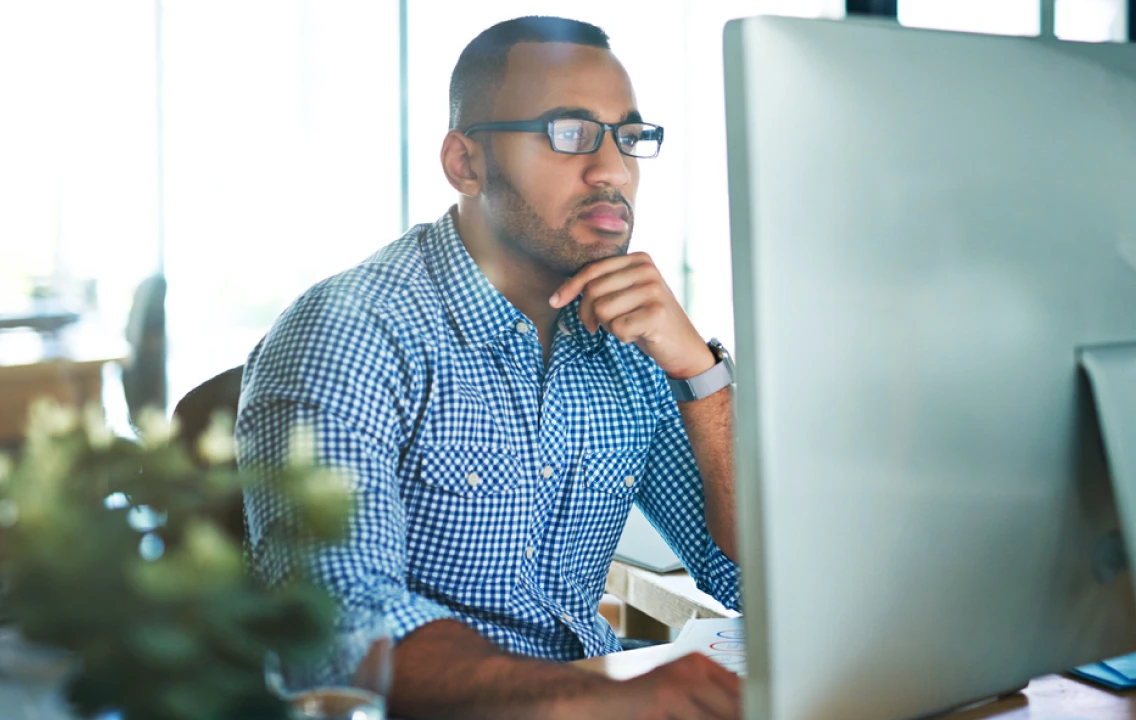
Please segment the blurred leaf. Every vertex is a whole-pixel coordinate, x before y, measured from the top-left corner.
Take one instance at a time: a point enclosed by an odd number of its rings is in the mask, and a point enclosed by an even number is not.
[[[143,662],[153,662],[165,667],[180,667],[206,658],[202,658],[203,647],[190,635],[182,629],[168,625],[158,624],[146,624],[133,627],[129,632],[128,641]]]
[[[38,407],[32,434],[19,462],[0,458],[0,542],[3,577],[8,588],[4,608],[28,639],[75,651],[82,665],[69,684],[68,696],[76,711],[86,716],[117,708],[126,720],[218,720],[286,717],[286,707],[264,687],[262,659],[268,648],[290,657],[306,657],[323,651],[332,637],[336,605],[325,592],[297,577],[269,590],[243,574],[241,542],[222,530],[245,490],[274,493],[291,514],[271,538],[287,557],[300,558],[318,543],[336,542],[344,537],[352,499],[347,476],[313,465],[315,437],[311,432],[297,432],[295,454],[301,464],[287,468],[267,487],[259,474],[234,470],[228,458],[231,421],[221,421],[205,448],[216,464],[203,470],[194,464],[181,444],[171,441],[171,428],[155,414],[147,419],[144,445],[111,436],[101,423],[101,413],[89,409],[82,417],[47,403]],[[147,530],[161,539],[165,552],[154,560],[141,557],[138,545]],[[139,523],[142,516],[164,518],[163,523]]]

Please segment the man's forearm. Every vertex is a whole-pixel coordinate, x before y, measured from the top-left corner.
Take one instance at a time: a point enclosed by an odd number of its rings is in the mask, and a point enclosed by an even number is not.
[[[703,399],[677,403],[701,475],[705,500],[707,526],[714,541],[727,557],[738,563],[735,515],[735,492],[733,450],[733,406],[732,391],[727,387]]]
[[[492,719],[570,718],[579,711],[577,700],[587,700],[589,695],[605,694],[615,685],[614,681],[565,665],[503,653],[479,634],[456,621],[440,620],[425,625],[408,635],[396,646],[394,656],[394,678],[389,700],[392,716],[427,719],[433,718]],[[357,680],[368,676],[369,665],[376,660],[368,655],[356,676]]]

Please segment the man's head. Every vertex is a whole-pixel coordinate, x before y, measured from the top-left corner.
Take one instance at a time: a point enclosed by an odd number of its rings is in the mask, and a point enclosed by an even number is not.
[[[590,24],[557,18],[533,17],[505,21],[484,31],[465,48],[453,72],[450,88],[450,131],[443,149],[443,164],[449,180],[465,197],[462,209],[474,203],[490,234],[509,250],[558,275],[569,276],[593,260],[626,253],[633,226],[633,207],[638,181],[638,159],[621,153],[611,132],[605,132],[596,152],[575,154],[554,151],[546,122],[554,118],[590,119],[611,125],[640,120],[628,74],[611,52],[605,32]],[[465,132],[477,124],[539,120],[536,131],[515,131],[494,127]]]

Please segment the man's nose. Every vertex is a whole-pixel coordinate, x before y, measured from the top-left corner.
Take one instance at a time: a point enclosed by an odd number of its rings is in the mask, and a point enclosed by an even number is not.
[[[606,131],[598,150],[588,156],[589,162],[585,174],[585,181],[590,185],[607,185],[620,188],[630,182],[631,174],[628,162],[634,160],[620,153],[614,134],[610,131]]]

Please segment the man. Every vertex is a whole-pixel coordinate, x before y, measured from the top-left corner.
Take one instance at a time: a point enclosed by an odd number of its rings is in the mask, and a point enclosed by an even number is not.
[[[320,460],[352,471],[357,507],[346,544],[319,552],[314,573],[340,601],[339,644],[325,663],[311,669],[310,682],[333,683],[368,677],[369,652],[384,620],[396,644],[392,712],[410,717],[729,718],[739,715],[738,678],[700,655],[688,657],[620,684],[555,662],[618,651],[621,646],[597,609],[614,549],[633,501],[660,527],[701,586],[730,607],[740,606],[734,527],[729,363],[700,337],[646,254],[628,254],[640,161],[657,154],[663,129],[641,122],[629,78],[598,27],[558,18],[524,18],[495,25],[469,43],[452,74],[450,128],[440,152],[444,173],[460,195],[458,204],[433,225],[416,227],[368,261],[309,290],[284,313],[248,361],[237,431],[242,465],[271,464],[284,459],[289,435],[299,423],[314,426]],[[269,524],[287,521],[265,496],[248,497],[249,546],[255,568],[270,581],[285,573],[288,563],[259,542]]]

